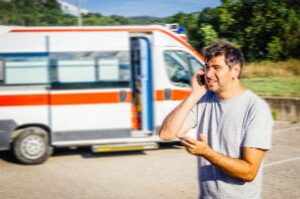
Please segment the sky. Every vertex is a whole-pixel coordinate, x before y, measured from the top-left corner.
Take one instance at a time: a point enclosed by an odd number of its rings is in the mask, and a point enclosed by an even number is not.
[[[100,13],[107,16],[110,15],[119,15],[127,17],[132,16],[146,16],[163,17],[170,16],[179,12],[183,12],[188,13],[197,11],[201,11],[203,8],[210,7],[216,7],[220,5],[220,0],[80,0],[81,8],[94,13]],[[77,5],[77,0],[60,0],[70,4]]]

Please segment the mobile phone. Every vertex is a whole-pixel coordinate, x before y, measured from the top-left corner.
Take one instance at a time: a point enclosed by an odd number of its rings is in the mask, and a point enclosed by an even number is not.
[[[199,84],[201,85],[205,85],[205,80],[204,75],[197,75],[197,79]]]

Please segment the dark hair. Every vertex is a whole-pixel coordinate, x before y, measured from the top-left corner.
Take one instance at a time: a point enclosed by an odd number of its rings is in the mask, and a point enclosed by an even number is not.
[[[244,57],[242,51],[238,48],[229,42],[227,41],[219,41],[217,42],[216,42],[207,47],[204,51],[205,60],[206,62],[215,57],[224,55],[226,64],[231,68],[235,65],[238,64],[242,68],[244,60]]]

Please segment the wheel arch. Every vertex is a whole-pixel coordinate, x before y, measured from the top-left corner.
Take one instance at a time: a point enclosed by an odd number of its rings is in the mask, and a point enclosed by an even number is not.
[[[21,134],[24,129],[32,127],[35,127],[43,129],[47,133],[50,146],[51,144],[51,135],[50,137],[51,130],[47,125],[38,123],[27,123],[29,124],[24,124],[17,126],[11,134],[10,139],[10,141],[11,145],[16,138],[17,137]]]

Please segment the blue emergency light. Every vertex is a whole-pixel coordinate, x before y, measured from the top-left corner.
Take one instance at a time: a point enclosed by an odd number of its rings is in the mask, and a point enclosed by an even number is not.
[[[178,26],[177,30],[177,34],[178,32],[180,34],[185,32],[185,27],[181,26]]]

